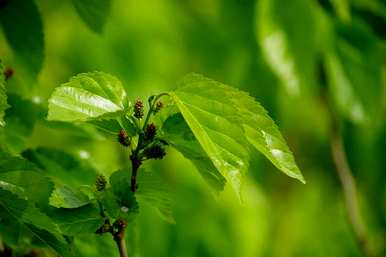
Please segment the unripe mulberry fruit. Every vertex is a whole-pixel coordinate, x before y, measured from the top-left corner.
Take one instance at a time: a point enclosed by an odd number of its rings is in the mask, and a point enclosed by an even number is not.
[[[10,79],[14,74],[15,73],[14,69],[8,67],[8,69],[7,67],[4,71],[4,76],[6,81]]]
[[[144,155],[149,159],[162,159],[166,154],[165,150],[161,145],[157,144],[156,144],[152,146],[146,149],[145,148]]]
[[[145,132],[145,139],[149,141],[151,141],[155,138],[157,130],[155,124],[153,123],[151,123],[147,125]]]
[[[141,100],[137,100],[135,103],[134,108],[134,117],[138,118],[136,119],[141,119],[144,115],[144,105],[142,101]]]
[[[95,183],[97,191],[103,191],[105,189],[107,182],[106,177],[102,175],[99,175],[97,178]]]
[[[118,140],[121,144],[125,146],[129,146],[131,144],[131,140],[127,133],[124,129],[121,129],[118,134]]]

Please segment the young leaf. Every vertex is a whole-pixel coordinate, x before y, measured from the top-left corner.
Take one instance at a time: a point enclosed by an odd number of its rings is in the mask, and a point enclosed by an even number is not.
[[[56,88],[49,101],[48,120],[67,121],[87,121],[104,118],[119,117],[124,109],[127,105],[126,93],[120,81],[115,77],[102,72],[92,72],[90,73],[82,73],[70,79],[70,81]]]
[[[90,204],[89,205],[83,206],[79,208],[69,209],[56,209],[49,213],[50,216],[55,222],[59,227],[63,234],[70,236],[76,236],[80,234],[89,234],[93,233],[102,225],[104,221],[100,214],[99,209]]]
[[[4,215],[8,215],[25,227],[36,238],[54,250],[62,257],[72,256],[70,248],[61,234],[56,224],[48,217],[30,203],[6,190],[0,189],[0,218]]]
[[[177,113],[167,118],[163,125],[162,129],[165,140],[188,159],[191,160],[201,175],[208,184],[216,191],[222,191],[226,182],[225,178],[221,175],[207,155],[182,117],[181,113]]]
[[[4,118],[5,114],[5,110],[8,108],[6,90],[6,84],[4,72],[4,68],[2,63],[0,59],[0,126],[4,126],[5,124]]]
[[[105,24],[110,13],[112,4],[112,0],[71,0],[78,14],[81,18],[88,26],[92,30],[97,33],[102,33]]]
[[[180,84],[179,88],[170,94],[175,101],[183,116],[195,136],[216,167],[225,178],[232,183],[237,190],[239,189],[241,171],[246,169],[248,158],[246,147],[246,142],[248,142],[259,151],[265,155],[274,165],[289,176],[296,178],[303,182],[305,182],[294,160],[293,156],[281,134],[274,122],[268,115],[264,108],[246,93],[196,74],[187,75]]]
[[[8,42],[15,52],[17,57],[22,61],[24,65],[23,67],[27,67],[30,71],[32,76],[36,78],[42,67],[44,55],[44,47],[43,26],[37,6],[33,0],[13,0],[7,2],[3,8],[0,8],[0,24],[2,25],[4,33]]]

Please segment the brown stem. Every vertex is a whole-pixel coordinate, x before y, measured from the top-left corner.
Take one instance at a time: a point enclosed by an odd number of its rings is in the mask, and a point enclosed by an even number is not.
[[[128,254],[126,244],[124,233],[124,230],[122,230],[114,235],[114,240],[116,243],[119,251],[120,257],[128,257]]]
[[[134,193],[136,190],[138,186],[137,183],[137,172],[139,168],[142,163],[143,162],[139,159],[137,151],[136,152],[135,151],[131,157],[130,157],[132,165],[131,185],[131,191]]]
[[[363,256],[370,257],[374,256],[368,244],[368,240],[364,224],[362,219],[358,202],[356,184],[349,165],[344,147],[343,140],[339,130],[335,127],[332,135],[331,142],[331,148],[333,160],[335,165],[336,171],[338,175],[342,186],[347,212],[354,235],[358,244],[359,248],[363,255]]]

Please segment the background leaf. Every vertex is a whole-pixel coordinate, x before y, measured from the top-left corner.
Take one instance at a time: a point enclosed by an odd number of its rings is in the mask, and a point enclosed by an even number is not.
[[[4,33],[8,42],[20,60],[23,64],[22,67],[27,69],[31,74],[33,78],[36,78],[43,65],[44,53],[44,43],[43,26],[38,8],[33,0],[13,0],[7,2],[3,8],[0,8],[0,24],[2,25]]]
[[[65,240],[61,235],[56,224],[53,223],[50,218],[41,212],[35,207],[26,201],[7,191],[0,189],[0,208],[3,209],[0,213],[1,216],[5,213],[10,215],[22,225],[26,227],[37,239],[41,241],[54,250],[61,256],[65,257],[72,256],[70,249]]]
[[[77,12],[80,17],[90,29],[97,33],[102,33],[105,25],[109,16],[112,5],[112,0],[71,0]]]
[[[5,110],[8,108],[6,90],[6,82],[4,72],[4,67],[0,59],[0,126],[4,126],[5,125],[4,118],[5,114]]]
[[[313,7],[313,2],[305,0],[279,1],[281,0],[263,0],[258,2],[256,18],[257,38],[262,50],[264,58],[269,66],[279,79],[282,84],[290,95],[299,95],[309,91],[314,82],[313,76],[316,51],[316,34],[315,13]]]
[[[375,36],[367,26],[362,22],[358,20],[354,20],[350,25],[347,25],[336,22],[335,27],[337,34],[332,49],[325,54],[325,65],[329,88],[332,99],[336,109],[342,116],[356,123],[372,122],[376,120],[381,112],[382,92],[383,92],[381,75],[382,71],[382,64],[385,54],[379,54],[381,50]]]

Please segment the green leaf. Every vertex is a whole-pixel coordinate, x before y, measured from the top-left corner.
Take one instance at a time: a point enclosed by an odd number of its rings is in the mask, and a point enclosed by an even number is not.
[[[2,25],[5,36],[10,45],[15,52],[18,58],[23,63],[23,67],[27,67],[35,79],[42,67],[44,56],[44,45],[43,26],[37,6],[33,0],[14,0],[6,2],[8,3],[2,8],[0,8],[0,24]]]
[[[158,212],[161,218],[168,222],[168,223],[175,224],[175,220],[173,216],[172,210],[173,202],[170,196],[168,187],[161,178],[159,173],[146,171],[145,169],[140,169],[138,172],[138,179],[139,187],[136,193],[139,202],[143,201],[147,203],[151,206],[155,208]],[[129,174],[126,171],[125,174]]]
[[[117,249],[116,243],[111,238],[111,234],[106,234],[98,235],[94,234],[84,234],[75,237],[74,241],[76,256],[81,256],[104,257],[119,257],[119,253]],[[131,248],[129,257],[136,256],[131,254]]]
[[[0,129],[0,134],[1,140],[7,147],[9,149],[16,153],[18,153],[24,149],[29,138],[32,134],[36,121],[41,120],[45,117],[46,113],[45,109],[42,105],[34,103],[34,102],[28,99],[23,98],[16,94],[8,94],[8,102],[11,107],[6,110],[5,121],[7,125]]]
[[[130,183],[130,174],[128,170],[120,170],[115,172],[111,175],[109,179],[112,191],[115,196],[116,202],[119,206],[118,217],[124,218],[128,221],[130,221],[134,215],[132,215],[138,213],[138,204],[135,196],[131,190]]]
[[[289,94],[294,95],[304,94],[303,90],[308,90],[313,82],[314,62],[316,51],[316,37],[315,14],[312,1],[304,0],[280,1],[282,0],[260,0],[257,5],[256,23],[257,33],[257,38],[262,50],[263,55],[267,63],[279,79],[282,84]]]
[[[56,185],[54,190],[51,195],[49,201],[50,205],[51,205],[57,208],[78,208],[86,205],[90,203],[90,200],[87,195],[86,195],[81,191],[77,189],[71,188],[64,185]]]
[[[267,157],[275,166],[288,175],[305,182],[286,143],[277,127],[264,108],[246,93],[196,74],[190,74],[180,83],[180,87],[170,94],[180,110],[182,115],[200,144],[218,170],[235,188],[236,192],[240,191],[241,178],[248,165],[248,152],[247,148],[248,142]]]
[[[205,80],[202,76],[192,74],[185,77],[178,89],[170,93],[171,96],[194,135],[219,172],[230,182],[237,194],[240,196],[241,190],[242,178],[244,174],[248,169],[249,157],[249,153],[246,147],[247,143],[242,128],[235,122],[233,117],[237,115],[237,110],[230,103],[230,99],[225,94],[224,86],[219,86],[215,83],[208,85],[209,80]],[[235,90],[229,87],[225,89]]]
[[[188,126],[180,113],[177,113],[167,118],[162,127],[163,135],[166,141],[170,144],[177,150],[183,154],[185,158],[190,159],[204,179],[214,190],[218,191],[222,191],[226,182],[225,178],[221,175],[198,142],[193,133]]]
[[[105,73],[99,72],[94,72],[90,73],[82,73],[70,79],[70,81],[56,88],[49,101],[48,120],[67,121],[87,121],[104,118],[119,117],[124,109],[127,105],[126,93],[120,81],[115,77]]]
[[[102,33],[108,17],[110,14],[112,4],[112,0],[71,0],[78,14],[81,18],[87,25],[90,29],[97,33]]]
[[[0,148],[0,173],[4,173],[8,172],[17,171],[28,170],[37,171],[39,170],[37,166],[33,163],[25,159],[21,158],[17,156],[14,156]]]
[[[79,208],[69,209],[56,209],[50,212],[50,216],[55,222],[59,227],[63,234],[70,236],[76,236],[80,234],[87,234],[94,233],[102,225],[104,221],[100,214],[99,210],[95,206],[88,204],[90,205],[83,206]]]
[[[4,72],[4,68],[2,63],[0,59],[0,126],[5,126],[4,115],[5,117],[5,110],[8,108],[6,90],[6,84]]]
[[[11,216],[22,225],[35,237],[57,252],[59,255],[64,257],[72,255],[69,247],[59,230],[56,224],[52,222],[52,220],[38,209],[24,199],[20,198],[8,191],[0,189],[0,209],[2,209],[0,216],[7,215]]]
[[[38,207],[45,209],[47,206],[48,200],[52,190],[53,184],[50,179],[43,174],[34,164],[22,158],[15,156],[13,156],[1,150],[0,151],[0,180],[3,184],[3,190],[6,186],[5,182],[12,185],[15,190],[9,190],[16,193],[16,188],[22,188],[23,193],[22,195],[28,199],[36,203]],[[17,190],[19,196],[21,191]],[[6,187],[10,189],[10,185]]]
[[[376,120],[381,109],[383,92],[381,75],[383,61],[380,46],[374,34],[365,25],[358,21],[354,20],[350,25],[340,24],[336,25],[338,34],[333,49],[325,53],[324,58],[325,69],[328,81],[329,90],[336,109],[342,116],[356,123],[363,123]]]
[[[64,151],[56,149],[43,147],[39,147],[34,150],[30,149],[25,150],[22,154],[23,157],[34,163],[41,169],[45,171],[45,174],[50,177],[56,182],[63,185],[69,186],[73,188],[78,188],[83,185],[93,185],[97,176],[98,172],[92,167],[90,163],[85,160],[80,159]]]

